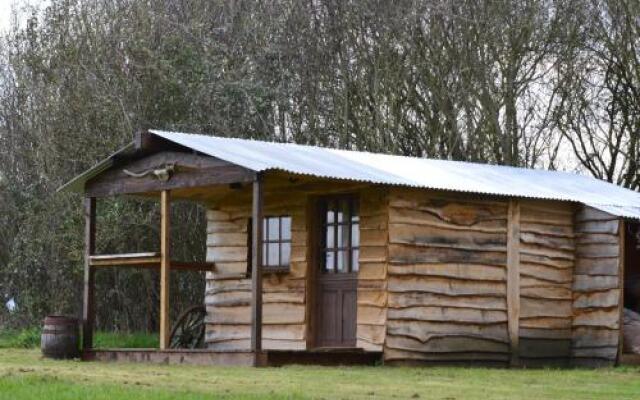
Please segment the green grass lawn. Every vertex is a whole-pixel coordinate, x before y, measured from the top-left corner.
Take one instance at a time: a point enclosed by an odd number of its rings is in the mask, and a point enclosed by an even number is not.
[[[119,332],[109,332],[97,331],[94,336],[94,346],[97,348],[157,348],[159,343],[158,338],[158,334],[133,332],[129,333]],[[7,348],[34,348],[40,346],[41,332],[40,328],[35,327],[20,330],[0,329],[0,349]]]
[[[37,349],[2,349],[0,353],[0,399],[125,399],[287,399],[406,399],[510,399],[640,399],[640,369],[628,367],[596,370],[512,370],[469,368],[334,367],[320,367],[298,366],[275,368],[215,367],[134,364],[44,360]]]

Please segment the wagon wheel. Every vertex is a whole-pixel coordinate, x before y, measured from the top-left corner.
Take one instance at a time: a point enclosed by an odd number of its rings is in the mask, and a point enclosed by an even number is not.
[[[188,308],[179,316],[171,332],[170,339],[170,348],[182,348],[193,349],[202,347],[205,333],[205,328],[204,319],[206,315],[206,308],[202,305],[197,305]]]

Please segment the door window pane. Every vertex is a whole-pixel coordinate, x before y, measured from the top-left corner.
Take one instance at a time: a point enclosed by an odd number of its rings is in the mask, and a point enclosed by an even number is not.
[[[351,226],[351,246],[354,247],[358,247],[359,245],[360,240],[359,235],[359,226],[360,225],[356,224]]]
[[[328,248],[333,248],[335,247],[334,240],[334,231],[335,227],[332,225],[328,225],[326,231],[326,242],[325,247]]]
[[[334,269],[334,262],[335,258],[334,253],[333,251],[327,251],[326,253],[324,266],[324,270],[328,272],[332,272]]]
[[[348,256],[349,252],[345,250],[342,250],[337,252],[337,271],[340,272],[347,272],[348,268]]]
[[[359,257],[359,249],[353,249],[352,252],[352,270],[353,272],[357,272],[359,269],[359,263],[358,265]]]
[[[350,247],[349,246],[349,225],[340,225],[338,228],[338,240],[337,247],[344,248]]]

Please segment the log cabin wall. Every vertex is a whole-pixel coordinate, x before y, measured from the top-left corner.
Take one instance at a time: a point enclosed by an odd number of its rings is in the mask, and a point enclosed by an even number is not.
[[[493,200],[472,195],[444,194],[422,190],[392,189],[389,201],[389,242],[387,337],[384,350],[385,363],[459,363],[479,362],[486,364],[506,365],[509,361],[510,345],[507,322],[507,236],[508,202],[504,200]]]
[[[356,346],[367,351],[382,351],[386,335],[387,295],[388,236],[388,192],[387,188],[370,187],[360,192],[360,242],[357,305],[357,341]]]
[[[292,215],[292,242],[291,265],[289,273],[265,274],[263,282],[263,349],[268,350],[306,350],[313,339],[311,305],[313,271],[311,267],[312,252],[309,246],[309,235],[313,221],[311,204],[314,196],[356,192],[360,201],[360,244],[357,303],[357,346],[368,351],[381,351],[385,338],[386,309],[387,227],[387,189],[379,186],[301,179],[294,185],[282,177],[266,180],[264,199],[264,215]],[[250,320],[251,278],[246,276],[248,255],[248,229],[251,212],[251,200],[247,193],[239,192],[211,204],[207,214],[207,260],[216,264],[215,273],[207,273],[205,301],[207,308],[205,343],[209,349],[224,350],[248,349],[250,342]]]
[[[574,220],[575,207],[572,203],[532,200],[520,200],[520,303],[519,334],[519,356],[521,365],[568,365],[571,357],[572,322],[572,287],[575,255]]]
[[[585,366],[612,365],[616,360],[620,338],[622,261],[621,252],[621,224],[618,217],[584,206],[576,213],[576,232],[577,236],[576,267],[573,284],[573,322],[572,355],[574,365]]]
[[[215,262],[215,273],[207,273],[205,300],[207,309],[205,342],[209,349],[222,350],[245,350],[250,348],[251,308],[251,279],[248,272],[249,224],[251,213],[251,203],[246,201],[237,202],[232,199],[219,204],[207,211],[207,261]],[[290,215],[292,219],[291,265],[289,273],[265,274],[263,278],[263,349],[302,350],[306,348],[306,300],[307,249],[306,210],[305,197],[293,194],[284,199],[265,196],[264,215]]]

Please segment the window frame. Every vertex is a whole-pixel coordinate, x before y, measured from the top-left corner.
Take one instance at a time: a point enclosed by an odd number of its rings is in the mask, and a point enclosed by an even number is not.
[[[320,216],[319,226],[320,232],[320,240],[318,250],[320,260],[320,272],[325,275],[342,274],[357,274],[359,270],[360,232],[360,207],[358,195],[338,195],[323,197],[319,208]],[[346,203],[348,212],[348,218],[343,218],[342,223],[338,219],[338,213],[341,209],[341,205]],[[342,270],[338,269],[339,260],[338,260],[340,253],[346,253],[347,257],[347,261]],[[342,242],[338,243],[339,232],[343,227],[347,227],[347,235],[342,237]],[[333,253],[333,264],[332,268],[327,268],[327,254]],[[332,230],[332,246],[328,246],[327,240],[328,230],[331,226]],[[358,241],[354,246],[353,239],[354,226],[358,231]],[[333,212],[333,221],[329,222],[328,213],[331,209]],[[354,252],[357,252],[358,259],[354,260]]]
[[[289,272],[291,267],[292,239],[293,232],[292,228],[293,218],[290,214],[276,214],[262,216],[263,232],[261,244],[262,248],[262,255],[261,266],[263,272],[274,273],[280,272],[285,273]],[[248,219],[248,233],[247,270],[247,276],[251,276],[252,266],[251,267],[252,253],[253,249],[251,243],[253,232],[252,217]],[[268,265],[269,258],[269,245],[277,244],[278,250],[278,261],[277,265]],[[275,239],[269,239],[269,220],[278,219],[278,233]],[[289,218],[289,238],[284,240],[282,219]],[[286,265],[282,264],[283,245],[288,245],[289,249],[288,263]]]

